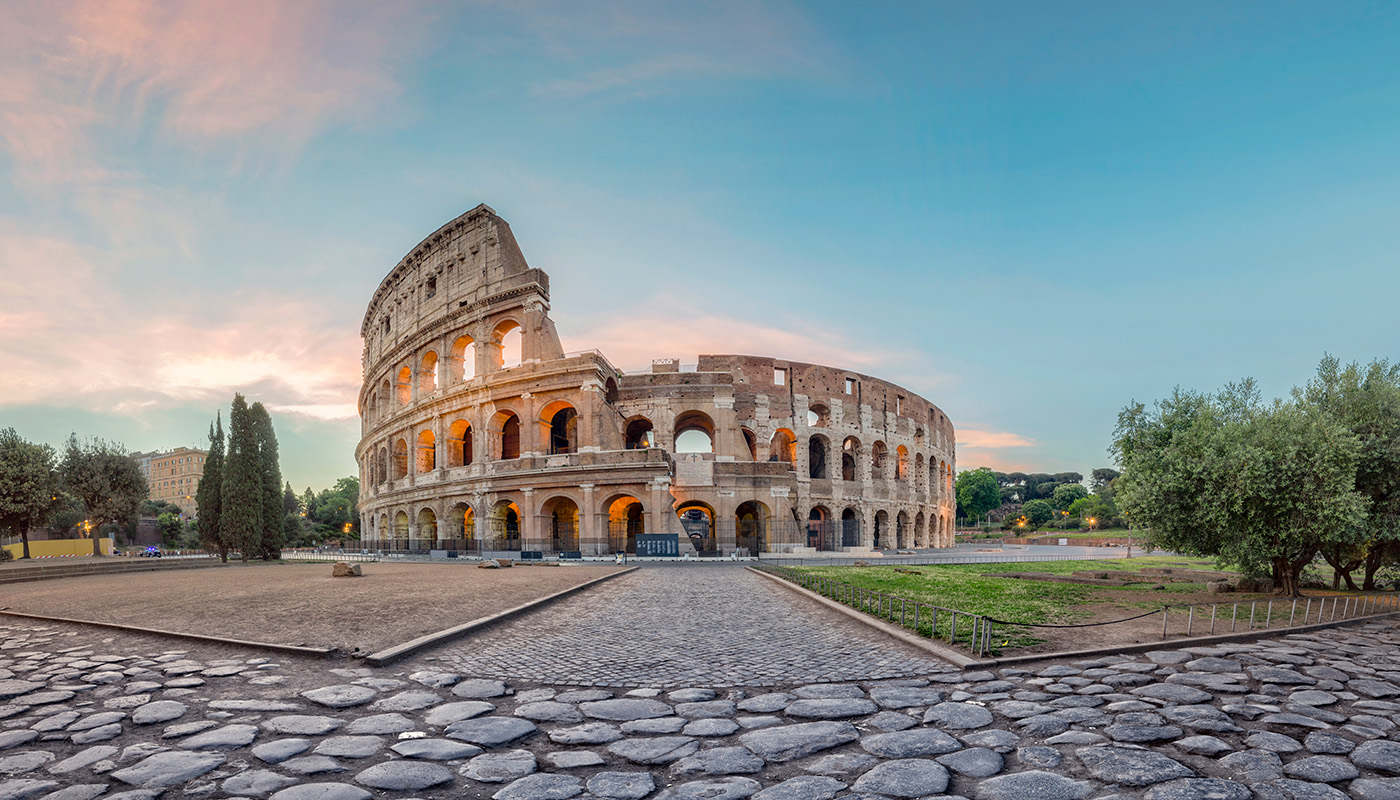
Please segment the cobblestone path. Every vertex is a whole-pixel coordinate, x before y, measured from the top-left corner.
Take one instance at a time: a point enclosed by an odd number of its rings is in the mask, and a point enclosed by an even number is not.
[[[470,676],[532,680],[544,683],[618,687],[731,686],[769,686],[802,682],[870,680],[913,676],[952,669],[947,664],[868,629],[738,566],[646,567],[437,652],[453,670]]]

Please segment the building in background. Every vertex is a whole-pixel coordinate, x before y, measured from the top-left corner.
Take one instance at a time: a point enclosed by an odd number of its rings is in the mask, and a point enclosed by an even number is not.
[[[150,500],[163,501],[179,506],[184,517],[194,517],[197,513],[195,498],[199,483],[202,478],[207,451],[185,447],[180,447],[171,451],[133,454],[148,482]]]

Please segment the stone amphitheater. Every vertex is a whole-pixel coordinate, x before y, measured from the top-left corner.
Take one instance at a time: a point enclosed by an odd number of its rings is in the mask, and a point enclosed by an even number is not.
[[[755,355],[700,355],[694,365],[659,357],[645,372],[623,372],[598,351],[565,353],[551,318],[548,274],[528,265],[507,222],[482,204],[438,229],[409,252],[384,278],[369,303],[362,323],[364,383],[358,399],[363,433],[357,451],[361,482],[362,539],[372,548],[418,551],[674,555],[751,555],[761,553],[869,552],[875,549],[949,547],[953,542],[955,438],[953,424],[935,404],[889,381],[843,369]]]

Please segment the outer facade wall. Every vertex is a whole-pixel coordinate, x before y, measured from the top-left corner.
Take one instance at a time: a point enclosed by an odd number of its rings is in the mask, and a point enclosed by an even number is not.
[[[650,373],[622,374],[599,352],[564,354],[549,316],[548,276],[527,265],[506,222],[481,205],[436,232],[399,263],[376,291],[364,319],[364,381],[359,400],[363,435],[357,451],[362,491],[362,537],[425,549],[445,539],[561,546],[636,533],[694,533],[697,512],[712,521],[705,548],[725,552],[735,549],[946,547],[953,543],[954,426],[934,404],[895,384],[837,368],[744,355],[701,355],[696,371],[680,371],[674,360],[658,360]],[[678,453],[677,438],[693,437],[703,431],[713,452]],[[519,361],[511,357],[510,335],[519,336]],[[649,427],[649,440],[628,436]]]

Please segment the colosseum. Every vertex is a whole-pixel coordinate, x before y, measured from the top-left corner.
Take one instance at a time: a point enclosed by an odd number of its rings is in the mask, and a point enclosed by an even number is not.
[[[549,278],[528,265],[506,221],[482,204],[438,229],[407,254],[382,281],[368,305],[362,326],[364,383],[358,399],[363,434],[356,452],[362,488],[360,506],[363,546],[387,550],[556,555],[567,558],[629,554],[690,557],[833,552],[871,554],[881,550],[949,547],[953,541],[954,428],[938,406],[897,385],[849,370],[755,355],[699,355],[695,365],[658,357],[645,372],[622,372],[599,351],[564,352],[550,316]]]

